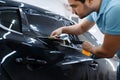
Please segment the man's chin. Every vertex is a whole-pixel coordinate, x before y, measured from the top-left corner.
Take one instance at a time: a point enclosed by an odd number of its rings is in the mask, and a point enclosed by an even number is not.
[[[79,16],[80,19],[82,19],[86,17],[87,16]]]
[[[84,17],[79,16],[80,19],[83,19]]]

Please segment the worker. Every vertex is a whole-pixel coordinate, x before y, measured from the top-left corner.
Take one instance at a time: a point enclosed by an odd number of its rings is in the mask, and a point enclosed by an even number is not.
[[[116,54],[118,54],[119,59],[120,57],[120,16],[119,18],[120,12],[120,0],[68,0],[68,2],[72,9],[72,12],[80,17],[83,20],[79,23],[74,25],[68,26],[67,27],[65,26],[59,28],[53,31],[50,36],[57,37],[61,36],[59,35],[63,33],[78,35],[82,34],[86,32],[92,27],[96,24],[100,30],[104,35],[104,39],[102,44],[100,45],[102,46],[95,46],[89,42],[85,41],[82,45],[83,49],[84,49],[90,52],[98,57],[105,58],[111,58]],[[117,80],[120,80],[120,65],[118,65],[117,72]]]

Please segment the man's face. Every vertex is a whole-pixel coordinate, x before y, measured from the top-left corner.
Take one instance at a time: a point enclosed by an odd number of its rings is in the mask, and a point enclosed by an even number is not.
[[[81,18],[83,18],[90,14],[92,11],[87,5],[85,0],[85,3],[83,3],[78,0],[79,1],[75,0],[68,0],[69,4],[72,8],[72,12],[77,15]]]

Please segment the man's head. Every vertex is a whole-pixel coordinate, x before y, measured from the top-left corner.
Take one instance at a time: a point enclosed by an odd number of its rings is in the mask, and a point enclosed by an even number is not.
[[[69,3],[72,8],[72,12],[77,15],[81,18],[83,18],[90,14],[90,13],[94,11],[98,11],[98,10],[100,6],[101,0],[68,0]]]

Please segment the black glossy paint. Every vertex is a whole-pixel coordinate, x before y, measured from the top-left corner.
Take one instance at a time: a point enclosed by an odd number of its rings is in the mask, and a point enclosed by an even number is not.
[[[51,32],[55,29],[62,26],[65,26],[74,24],[73,22],[59,15],[53,13],[49,11],[23,3],[18,2],[9,0],[0,0],[0,80],[116,80],[116,69],[117,61],[115,58],[109,59],[94,59],[91,57],[86,56],[82,54],[81,50],[82,50],[81,44],[74,43],[83,39],[82,38],[82,37],[78,38],[78,36],[65,34],[65,35],[60,37],[63,39],[54,39],[48,38]],[[95,38],[89,33],[87,33],[83,34],[84,37],[95,45],[99,45],[98,44]],[[68,39],[66,40],[62,40],[66,38]]]

